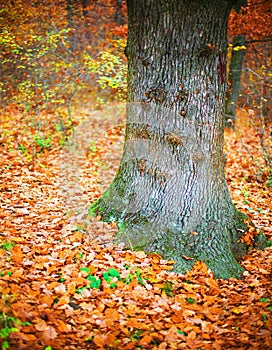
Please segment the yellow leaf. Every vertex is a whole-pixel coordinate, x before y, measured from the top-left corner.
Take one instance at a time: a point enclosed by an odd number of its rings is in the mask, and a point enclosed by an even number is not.
[[[232,312],[236,314],[240,314],[241,313],[239,309],[237,308],[233,309],[232,308]]]
[[[247,49],[246,46],[242,45],[243,46],[237,46],[232,49],[235,51],[246,50]]]

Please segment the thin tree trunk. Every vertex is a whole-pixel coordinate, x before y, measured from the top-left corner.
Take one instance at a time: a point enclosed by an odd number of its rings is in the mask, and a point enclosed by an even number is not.
[[[90,213],[100,213],[106,221],[117,220],[119,224],[119,242],[124,242],[126,246],[159,252],[165,257],[176,261],[175,270],[182,273],[191,268],[195,261],[203,259],[218,277],[240,276],[242,269],[233,256],[244,253],[244,245],[240,245],[238,240],[246,228],[243,215],[236,211],[230,198],[224,175],[223,132],[224,126],[223,107],[226,87],[225,64],[227,45],[227,21],[231,6],[229,1],[169,0],[128,0],[129,32],[126,53],[128,57],[128,95],[126,136],[123,155],[118,173],[106,192],[90,209]]]
[[[235,37],[233,41],[231,59],[229,67],[229,73],[228,78],[230,85],[227,95],[225,107],[225,118],[227,127],[234,127],[236,118],[236,114],[237,102],[239,95],[239,91],[241,82],[241,78],[243,63],[244,58],[246,50],[245,44],[246,40],[245,39],[245,35],[240,35]]]
[[[72,0],[67,0],[67,15],[68,21],[70,28],[73,28],[73,9]]]
[[[73,12],[73,7],[72,0],[68,0],[66,1],[67,9],[67,16],[68,24],[71,30],[71,34],[69,38],[71,49],[73,52],[75,49],[74,34],[73,29],[74,29]]]
[[[85,20],[87,19],[88,15],[88,9],[87,11],[88,3],[90,1],[86,0],[81,0],[82,10],[82,14]]]
[[[91,40],[91,35],[89,23],[90,19],[89,18],[89,5],[94,1],[86,0],[81,0],[82,9],[82,13],[84,22],[84,32],[83,34],[88,45],[87,46],[90,44]]]
[[[122,13],[122,0],[116,0],[116,9],[114,17],[115,22],[119,25],[123,25],[124,23],[124,19]]]

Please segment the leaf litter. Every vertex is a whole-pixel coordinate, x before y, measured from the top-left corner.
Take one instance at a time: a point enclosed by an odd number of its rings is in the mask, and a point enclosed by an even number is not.
[[[115,174],[122,149],[122,136],[124,132],[124,119],[118,114],[114,124],[104,119],[103,111],[82,111],[81,115],[88,117],[88,130],[92,131],[91,140],[88,134],[79,138],[85,140],[76,160],[73,152],[63,154],[56,140],[52,140],[54,147],[41,153],[35,161],[18,149],[18,143],[23,143],[25,127],[20,113],[12,113],[1,118],[1,160],[0,254],[1,260],[0,273],[1,319],[9,315],[18,320],[15,331],[9,332],[8,341],[9,349],[228,349],[272,349],[272,313],[271,271],[272,267],[271,246],[262,250],[252,249],[241,262],[246,270],[244,280],[215,280],[203,262],[196,263],[193,270],[184,275],[178,275],[171,271],[175,262],[165,260],[157,254],[147,256],[144,252],[124,251],[113,245],[112,240],[117,231],[117,223],[106,224],[95,218],[86,223],[83,219],[89,204],[101,195]],[[234,202],[238,209],[248,214],[258,228],[271,240],[271,188],[252,176],[254,172],[252,161],[241,144],[237,132],[226,131],[226,150],[228,159],[226,175]],[[243,142],[253,145],[253,156],[260,159],[261,155],[254,132],[241,122],[240,127],[246,130]],[[82,168],[74,180],[67,180],[71,174],[67,168],[60,172],[60,162]],[[70,195],[61,182],[72,187]],[[78,132],[86,132],[85,127]],[[77,184],[80,188],[76,196]]]

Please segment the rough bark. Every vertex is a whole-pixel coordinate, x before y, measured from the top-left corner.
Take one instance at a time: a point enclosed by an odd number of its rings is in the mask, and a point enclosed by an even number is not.
[[[234,127],[236,118],[236,110],[237,102],[239,95],[239,91],[240,87],[243,62],[246,50],[245,45],[246,40],[244,35],[240,35],[234,38],[233,43],[230,63],[229,68],[229,73],[228,78],[230,85],[229,89],[227,93],[225,108],[225,118],[227,127]]]
[[[228,1],[170,0],[128,0],[129,35],[126,51],[128,58],[128,95],[126,136],[123,155],[118,173],[106,192],[90,209],[90,213],[100,213],[106,221],[117,220],[119,224],[119,232],[118,241],[130,247],[159,252],[165,257],[176,261],[175,268],[177,272],[183,273],[192,267],[195,261],[204,260],[217,277],[226,278],[232,276],[239,277],[243,270],[235,259],[234,254],[239,257],[245,252],[243,244],[239,243],[239,239],[246,229],[243,216],[234,207],[230,198],[224,175],[223,133],[224,125],[223,109],[226,85],[225,72],[225,60],[227,45],[227,23],[231,5]]]

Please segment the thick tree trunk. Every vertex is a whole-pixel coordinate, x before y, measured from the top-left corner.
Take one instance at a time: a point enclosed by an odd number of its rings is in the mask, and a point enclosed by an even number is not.
[[[239,277],[243,270],[234,258],[233,251],[238,257],[245,246],[237,242],[246,228],[242,214],[238,213],[231,202],[224,175],[223,133],[224,125],[223,108],[226,85],[225,76],[225,65],[227,20],[231,6],[229,1],[173,0],[128,0],[129,32],[126,53],[128,57],[128,95],[126,136],[123,155],[117,176],[103,196],[91,206],[91,213],[100,213],[107,220],[118,220],[120,230],[118,240],[125,242],[126,246],[159,252],[165,257],[176,261],[175,270],[182,273],[191,268],[195,261],[203,259],[218,277],[227,278],[231,276]]]
[[[234,127],[236,118],[236,110],[237,102],[239,95],[239,91],[240,87],[243,62],[246,50],[245,45],[245,35],[241,35],[234,38],[233,43],[230,63],[229,68],[229,73],[228,78],[230,85],[228,92],[227,90],[227,95],[225,107],[225,119],[227,127]]]

